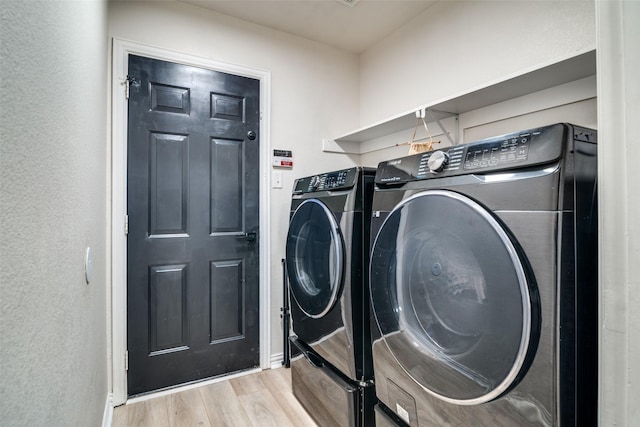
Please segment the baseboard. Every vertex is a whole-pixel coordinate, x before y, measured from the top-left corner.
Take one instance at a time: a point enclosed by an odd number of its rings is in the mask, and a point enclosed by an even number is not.
[[[113,393],[108,393],[106,398],[104,410],[103,414],[102,427],[111,427],[113,420],[113,410],[114,412],[113,403]]]
[[[282,366],[283,359],[284,353],[280,352],[282,353],[272,354],[271,356],[270,363],[271,369],[277,368]]]

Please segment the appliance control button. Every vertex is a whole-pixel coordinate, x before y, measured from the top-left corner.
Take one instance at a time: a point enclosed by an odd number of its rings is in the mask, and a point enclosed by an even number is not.
[[[320,183],[320,177],[318,176],[313,176],[311,179],[310,185],[313,189],[317,189],[319,187]]]
[[[442,151],[436,151],[428,158],[427,164],[431,173],[437,173],[442,171],[449,162],[449,155]]]

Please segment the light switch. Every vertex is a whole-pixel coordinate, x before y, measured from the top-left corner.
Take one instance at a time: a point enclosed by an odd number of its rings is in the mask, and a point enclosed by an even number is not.
[[[277,188],[283,188],[282,179],[282,172],[280,171],[273,171],[272,174],[272,188],[276,189]]]

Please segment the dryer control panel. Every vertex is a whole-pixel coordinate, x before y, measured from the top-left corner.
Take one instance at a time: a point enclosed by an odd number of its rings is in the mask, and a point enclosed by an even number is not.
[[[510,137],[500,141],[490,142],[482,144],[475,144],[466,150],[463,167],[467,170],[479,169],[486,168],[514,163],[522,162],[527,160],[531,139],[540,135],[539,131],[535,132],[525,133]]]
[[[307,177],[297,179],[294,184],[293,194],[298,194],[322,191],[333,191],[352,188],[356,183],[358,175],[358,168],[354,168],[347,169],[324,173]]]
[[[558,124],[500,136],[414,155],[379,163],[376,177],[376,184],[389,185],[418,180],[472,174],[481,174],[510,169],[516,169],[559,161],[570,140],[577,139],[595,143],[595,131],[563,124]]]

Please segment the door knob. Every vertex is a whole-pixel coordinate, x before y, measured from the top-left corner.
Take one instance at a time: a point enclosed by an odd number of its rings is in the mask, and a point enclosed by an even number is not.
[[[242,234],[237,237],[239,239],[245,239],[248,243],[252,243],[256,241],[257,239],[257,232],[255,231],[251,232],[244,233]]]

